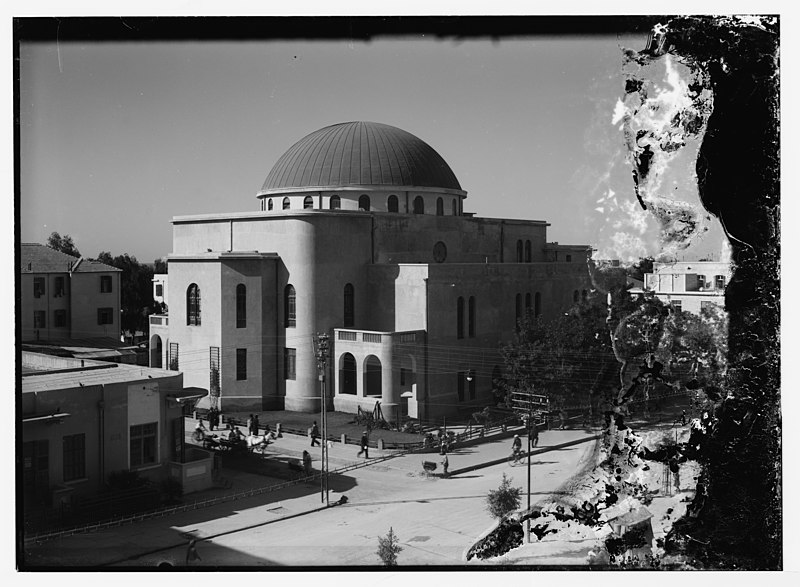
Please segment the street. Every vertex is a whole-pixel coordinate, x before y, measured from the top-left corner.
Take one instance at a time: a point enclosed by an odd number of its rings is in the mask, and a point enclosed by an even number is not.
[[[154,566],[164,563],[184,567],[189,538],[196,538],[199,560],[191,561],[192,566],[242,567],[272,565],[305,566],[341,566],[380,565],[376,552],[378,537],[386,535],[391,526],[404,549],[397,558],[400,565],[465,565],[463,554],[494,522],[484,506],[487,493],[498,486],[505,471],[516,485],[523,488],[522,506],[526,505],[526,466],[511,467],[505,462],[446,478],[424,475],[421,460],[439,460],[438,455],[409,454],[331,477],[331,504],[345,493],[348,503],[323,509],[318,481],[205,509],[147,521],[92,534],[77,535],[54,540],[27,551],[30,565],[55,566],[111,565],[129,567]],[[544,431],[538,450],[545,451],[532,456],[532,503],[548,496],[577,471],[582,456],[594,446],[591,441],[551,450],[552,446],[591,438],[585,431]],[[507,457],[512,440],[506,438],[457,449],[449,455],[451,471]],[[331,452],[331,468],[355,461],[356,447],[335,445]],[[303,451],[307,438],[286,435],[276,443],[284,454]],[[235,478],[244,481],[243,473]]]

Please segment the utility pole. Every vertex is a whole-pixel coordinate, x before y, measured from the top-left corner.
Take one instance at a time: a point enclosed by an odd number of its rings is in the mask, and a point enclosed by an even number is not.
[[[321,501],[329,507],[328,458],[328,446],[326,396],[326,379],[329,344],[328,335],[324,333],[317,334],[315,348],[319,377],[321,398],[320,411],[321,409],[320,420],[322,429],[321,458],[322,471],[321,480]]]
[[[545,395],[534,394],[533,390],[521,392],[512,392],[511,398],[512,402],[512,406],[517,415],[525,422],[527,430],[528,444],[527,473],[527,510],[530,514],[531,504],[531,469],[532,465],[531,458],[531,438],[536,425],[534,418],[537,412],[540,414],[542,409],[549,409],[549,398]],[[530,542],[530,517],[526,521],[527,540]]]
[[[530,543],[530,520],[531,498],[531,438],[533,429],[536,425],[533,419],[533,405],[531,401],[532,398],[528,398],[528,426],[527,441],[528,445],[527,464],[527,507],[528,517],[526,521],[526,530],[527,542]]]

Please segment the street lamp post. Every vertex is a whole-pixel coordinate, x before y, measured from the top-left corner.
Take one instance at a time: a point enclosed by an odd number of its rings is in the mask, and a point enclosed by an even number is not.
[[[323,333],[316,336],[316,353],[319,375],[321,399],[320,409],[321,411],[320,418],[322,430],[321,457],[322,472],[321,479],[321,501],[329,505],[328,453],[326,395],[326,378],[329,343],[327,334]]]

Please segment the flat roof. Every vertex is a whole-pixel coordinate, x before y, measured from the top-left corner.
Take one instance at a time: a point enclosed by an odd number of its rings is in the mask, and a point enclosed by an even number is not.
[[[133,365],[117,364],[115,368],[99,369],[89,369],[64,372],[57,372],[27,375],[23,372],[22,381],[22,393],[29,393],[63,389],[69,389],[84,386],[88,387],[96,385],[131,382],[151,379],[155,380],[164,379],[180,375],[181,371],[173,371]]]

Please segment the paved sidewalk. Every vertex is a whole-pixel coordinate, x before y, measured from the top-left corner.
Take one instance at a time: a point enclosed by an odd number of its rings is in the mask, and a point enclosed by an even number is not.
[[[136,566],[139,559],[157,557],[161,551],[182,552],[190,538],[201,540],[218,537],[300,516],[311,515],[323,508],[319,480],[309,483],[302,482],[294,486],[193,511],[185,512],[93,533],[72,535],[25,547],[23,556],[26,566],[41,567],[70,567],[115,565]],[[407,479],[417,477],[422,474],[421,460],[441,460],[438,453],[399,456],[344,475],[332,475],[330,503],[334,503],[341,494],[346,494],[352,503],[372,498],[371,490],[360,482],[360,477],[376,479]],[[477,445],[457,448],[448,455],[451,470],[462,469],[505,458],[510,451],[511,439],[500,439]],[[313,455],[315,469],[319,466],[320,447],[312,449],[306,437],[286,434],[269,447],[271,458],[297,457],[306,449]],[[579,440],[591,440],[592,436],[584,431],[557,430],[541,432],[537,454],[560,449],[561,445]],[[277,484],[283,480],[245,473],[225,471],[233,483],[232,491]],[[333,443],[330,453],[330,469],[365,461],[356,456],[358,447]],[[370,457],[388,455],[390,451],[371,451]],[[201,492],[190,497],[207,498],[211,493]],[[257,564],[270,564],[260,559]],[[476,535],[484,528],[475,528]],[[181,565],[183,561],[170,561]]]

